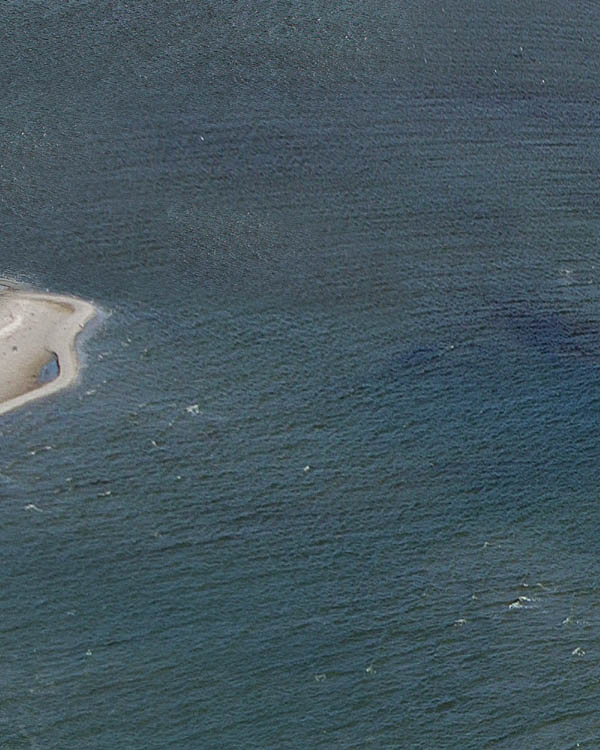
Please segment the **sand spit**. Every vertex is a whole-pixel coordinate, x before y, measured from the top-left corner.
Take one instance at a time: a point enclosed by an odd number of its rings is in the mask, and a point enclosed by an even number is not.
[[[80,366],[75,344],[77,336],[97,312],[93,305],[79,298],[29,291],[5,285],[0,294],[0,415],[34,400],[50,395],[74,383],[78,376]],[[40,382],[40,376],[45,366],[52,361],[58,361],[58,376],[49,382]]]

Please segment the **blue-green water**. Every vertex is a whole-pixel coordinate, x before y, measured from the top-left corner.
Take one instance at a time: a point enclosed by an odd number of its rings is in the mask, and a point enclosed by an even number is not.
[[[599,748],[597,675],[600,664],[599,509],[600,306],[598,169],[600,162],[600,11],[591,3],[448,5],[344,2],[326,9],[314,3],[34,2],[5,1],[0,10],[0,200],[2,276],[91,299],[105,311],[103,321],[83,343],[84,369],[79,387],[1,418],[0,748],[462,748]]]

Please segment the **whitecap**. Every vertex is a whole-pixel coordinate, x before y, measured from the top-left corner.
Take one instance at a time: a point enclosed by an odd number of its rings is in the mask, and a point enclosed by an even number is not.
[[[526,602],[532,601],[531,598],[524,596],[520,596],[509,604],[509,609],[520,609],[524,607]]]

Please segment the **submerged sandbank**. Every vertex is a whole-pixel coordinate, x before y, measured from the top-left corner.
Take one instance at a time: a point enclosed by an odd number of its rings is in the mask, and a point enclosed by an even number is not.
[[[80,365],[75,343],[77,336],[96,314],[96,308],[88,302],[74,297],[29,291],[0,282],[4,288],[0,293],[0,415],[36,399],[50,395],[72,384],[77,379]],[[42,382],[41,375],[45,367],[54,360],[57,364],[57,376],[49,382]]]

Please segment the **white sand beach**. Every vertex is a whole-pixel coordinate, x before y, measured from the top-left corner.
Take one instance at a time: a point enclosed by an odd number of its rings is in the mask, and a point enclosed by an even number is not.
[[[96,313],[94,306],[86,301],[72,297],[30,291],[8,286],[0,294],[0,415],[34,400],[50,395],[70,385],[77,380],[80,366],[75,344],[77,336]],[[58,376],[49,382],[40,382],[40,375],[44,366],[54,360],[58,363]]]

